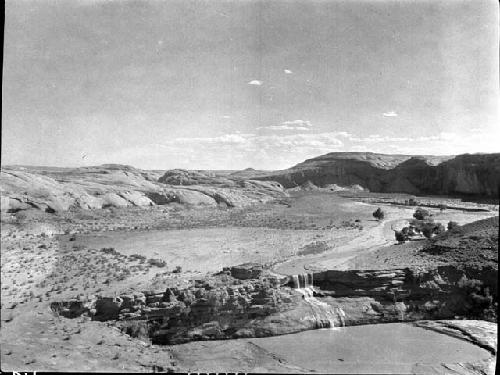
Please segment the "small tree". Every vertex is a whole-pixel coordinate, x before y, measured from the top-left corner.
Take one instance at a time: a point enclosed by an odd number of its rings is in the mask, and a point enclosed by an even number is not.
[[[380,206],[376,211],[374,211],[372,215],[378,220],[380,220],[384,219],[385,215],[385,213],[381,210]]]
[[[401,244],[408,240],[408,235],[406,234],[402,231],[394,231],[395,233],[395,237],[398,242],[399,243]]]
[[[444,232],[445,230],[444,226],[440,223],[429,222],[425,222],[422,226],[421,230],[423,235],[428,239],[432,238],[433,235],[437,235]]]
[[[448,221],[447,228],[448,230],[452,230],[458,228],[459,226],[459,224],[458,223],[454,221],[450,221],[449,223]]]
[[[445,232],[446,230],[444,226],[440,223],[437,223],[434,228],[433,233],[436,235],[438,235]]]
[[[423,235],[428,239],[429,239],[432,237],[433,233],[433,225],[432,225],[427,224],[422,226],[422,230],[421,230]]]
[[[427,210],[421,208],[417,208],[414,214],[413,215],[414,218],[418,220],[424,220],[431,216],[430,212]]]

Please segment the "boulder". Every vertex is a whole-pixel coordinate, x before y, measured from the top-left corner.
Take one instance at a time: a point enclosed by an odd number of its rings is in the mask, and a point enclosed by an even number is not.
[[[94,316],[95,320],[103,321],[108,320],[114,320],[119,318],[120,309],[123,302],[122,298],[105,297],[101,297],[96,301],[95,308],[96,312]]]
[[[256,263],[247,263],[236,266],[230,267],[231,276],[237,279],[243,280],[252,279],[257,279],[262,276],[263,270],[263,265]]]
[[[111,207],[125,207],[129,205],[128,201],[121,197],[116,193],[108,193],[103,196],[103,203],[102,208]]]
[[[128,201],[133,205],[138,206],[149,206],[154,205],[153,201],[142,193],[137,191],[128,191],[124,192],[121,192],[119,195],[123,198]]]
[[[184,190],[174,190],[174,201],[181,204],[196,205],[216,206],[217,202],[211,197],[201,192],[193,190]]]

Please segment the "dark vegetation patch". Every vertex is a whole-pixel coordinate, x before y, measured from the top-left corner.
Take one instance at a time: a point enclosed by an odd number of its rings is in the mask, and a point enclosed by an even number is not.
[[[442,260],[448,262],[461,262],[473,265],[483,266],[488,265],[498,269],[498,242],[499,216],[482,220],[461,226],[455,227],[450,230],[440,234],[435,237],[424,247],[422,251],[427,254],[434,256],[438,260]]]
[[[297,254],[300,255],[306,255],[317,254],[322,253],[329,250],[330,248],[327,243],[328,242],[322,241],[316,241],[306,245],[299,250]]]

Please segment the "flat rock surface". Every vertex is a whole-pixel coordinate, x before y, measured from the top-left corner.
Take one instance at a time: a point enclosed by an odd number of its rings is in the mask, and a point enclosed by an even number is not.
[[[488,351],[466,341],[420,328],[404,323],[383,324],[308,331],[295,334],[264,338],[192,343],[171,347],[173,356],[185,360],[187,370],[196,372],[211,371],[236,372],[308,372],[356,374],[361,373],[421,374],[426,373],[449,374],[451,368],[458,369],[458,374],[467,374],[474,373],[474,368],[480,369],[491,366],[491,356]],[[236,362],[239,357],[241,362]]]

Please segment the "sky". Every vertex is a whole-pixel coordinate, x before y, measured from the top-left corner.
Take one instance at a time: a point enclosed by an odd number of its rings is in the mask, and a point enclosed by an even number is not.
[[[285,169],[308,158],[335,151],[368,151],[384,153],[443,155],[483,152],[500,152],[499,93],[499,13],[496,1],[478,0],[416,1],[410,0],[210,1],[7,0],[5,14],[2,121],[2,164],[78,166],[118,163],[148,169],[186,168],[191,169]]]

